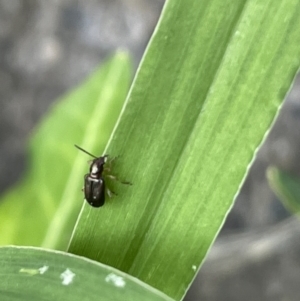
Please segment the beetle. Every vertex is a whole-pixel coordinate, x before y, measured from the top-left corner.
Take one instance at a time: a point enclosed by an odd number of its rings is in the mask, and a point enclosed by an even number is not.
[[[85,174],[84,179],[84,185],[83,189],[85,198],[88,203],[93,207],[100,207],[104,205],[105,201],[105,191],[108,195],[110,197],[117,194],[107,188],[106,189],[105,181],[103,177],[103,171],[110,171],[110,166],[106,167],[104,166],[107,162],[108,155],[97,157],[90,153],[85,150],[77,145],[75,147],[94,158],[91,163],[89,173]],[[122,184],[131,185],[131,183],[129,182],[120,181],[118,178],[110,174],[105,175],[114,180],[121,182]],[[112,158],[110,163],[116,158]]]

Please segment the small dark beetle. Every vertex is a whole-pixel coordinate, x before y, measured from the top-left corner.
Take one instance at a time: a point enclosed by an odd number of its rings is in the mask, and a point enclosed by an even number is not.
[[[89,173],[84,176],[84,187],[83,189],[86,201],[93,207],[100,207],[104,205],[105,201],[105,193],[106,191],[109,197],[116,194],[104,186],[106,185],[103,176],[103,172],[106,171],[110,172],[110,164],[108,167],[104,167],[107,159],[108,155],[100,156],[102,157],[97,157],[88,152],[75,144],[75,147],[89,155],[94,158],[95,158],[90,165],[90,169]],[[117,180],[123,184],[132,185],[128,182],[123,182],[118,179],[113,175],[107,174],[106,176],[114,180]],[[110,163],[116,158],[112,158],[109,163]]]

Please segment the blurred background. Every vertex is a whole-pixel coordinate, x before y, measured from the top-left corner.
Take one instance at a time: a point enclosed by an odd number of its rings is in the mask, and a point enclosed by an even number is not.
[[[26,143],[32,131],[56,98],[82,81],[106,58],[120,48],[128,50],[133,57],[135,69],[140,60],[158,19],[164,2],[163,0],[47,0],[0,0],[0,141],[0,193],[4,192],[21,178],[26,167]],[[212,248],[200,272],[186,296],[186,300],[220,300],[224,301],[247,300],[300,300],[300,222],[286,210],[271,191],[268,185],[265,174],[267,166],[274,165],[300,177],[300,78],[298,77],[284,104],[277,121],[259,152],[233,208],[216,242]]]

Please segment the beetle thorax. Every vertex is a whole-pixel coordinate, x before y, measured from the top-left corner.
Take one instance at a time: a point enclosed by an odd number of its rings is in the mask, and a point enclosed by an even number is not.
[[[97,177],[97,175],[98,175],[100,171],[99,167],[97,163],[93,163],[90,170],[90,175],[93,177]]]

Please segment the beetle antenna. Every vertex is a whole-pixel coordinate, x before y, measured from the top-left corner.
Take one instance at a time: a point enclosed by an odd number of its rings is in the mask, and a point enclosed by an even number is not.
[[[74,146],[83,152],[91,156],[92,157],[96,158],[97,160],[97,157],[88,152],[82,148],[75,144]]]

